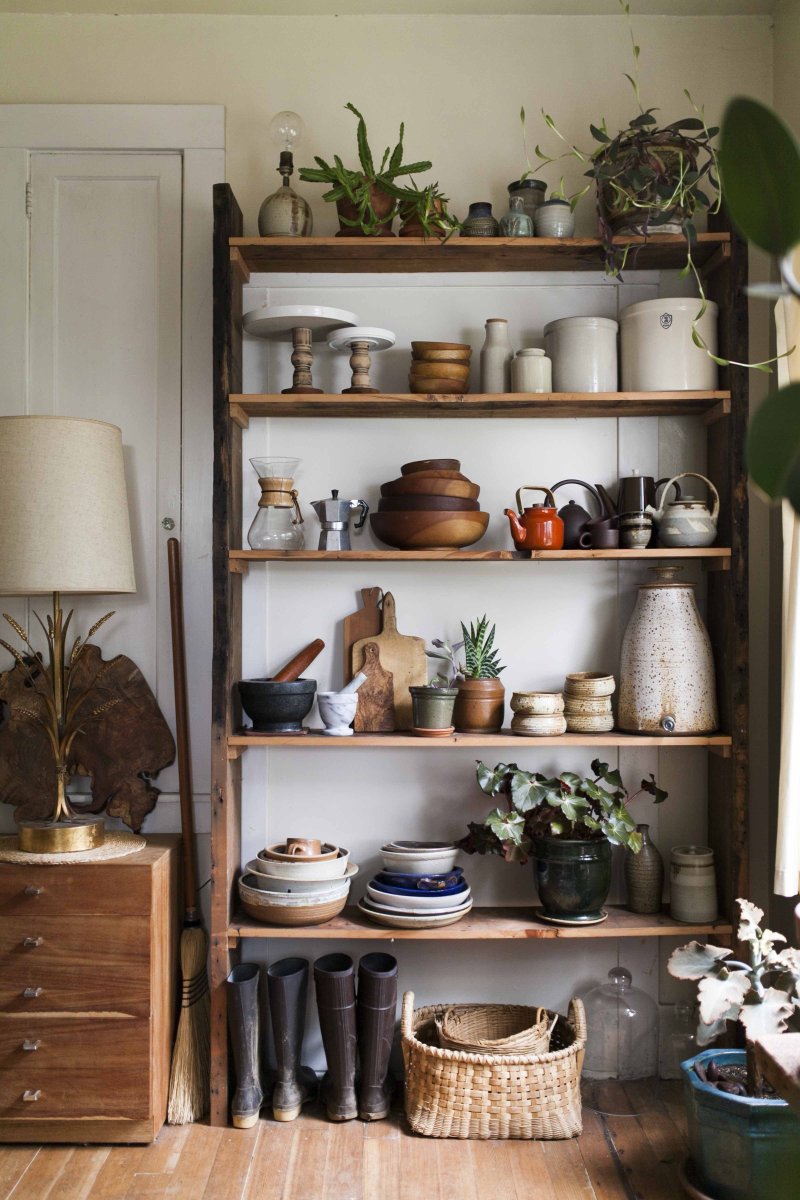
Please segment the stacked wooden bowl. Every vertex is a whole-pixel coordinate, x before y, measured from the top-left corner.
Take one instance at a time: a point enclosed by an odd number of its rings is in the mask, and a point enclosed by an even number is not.
[[[453,459],[431,459],[407,463],[401,469],[401,477],[382,485],[378,511],[370,514],[372,529],[379,540],[399,549],[458,549],[475,543],[485,534],[490,514],[479,511],[478,497],[481,489],[460,472],[460,461]]]
[[[412,341],[412,361],[409,379],[410,392],[414,394],[464,394],[469,392],[471,348],[468,344]]]

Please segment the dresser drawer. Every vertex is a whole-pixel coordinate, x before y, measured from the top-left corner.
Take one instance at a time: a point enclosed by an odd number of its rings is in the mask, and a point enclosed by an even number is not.
[[[143,1119],[149,1115],[151,1106],[147,1065],[150,1053],[151,1025],[146,1019],[36,1018],[0,1017],[0,1119],[67,1118],[118,1118]]]
[[[44,916],[32,911],[31,916],[11,922],[0,919],[0,1012],[106,1011],[149,1015],[151,980],[149,927],[146,919],[130,917],[113,918],[64,914],[60,917]]]
[[[46,866],[0,863],[0,922],[32,915],[58,917],[68,914],[72,920],[80,916],[146,917],[151,907],[150,871],[146,867],[151,856],[149,847],[121,860],[112,860],[104,863]]]

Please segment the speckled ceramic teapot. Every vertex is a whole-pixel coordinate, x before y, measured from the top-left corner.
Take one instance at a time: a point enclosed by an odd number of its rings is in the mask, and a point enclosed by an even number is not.
[[[685,472],[672,478],[665,484],[659,508],[649,505],[644,510],[651,515],[656,526],[659,544],[666,548],[708,547],[716,538],[718,517],[720,504],[718,492],[713,483],[704,476],[693,472]],[[693,478],[702,481],[713,498],[713,507],[711,511],[703,501],[677,490],[678,498],[668,503],[666,501],[671,486],[680,479]]]

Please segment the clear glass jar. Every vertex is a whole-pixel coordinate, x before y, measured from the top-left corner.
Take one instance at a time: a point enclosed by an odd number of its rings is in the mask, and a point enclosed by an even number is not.
[[[625,967],[614,967],[608,974],[608,983],[597,986],[588,993],[584,1001],[588,1032],[583,1074],[586,1078],[631,1080],[655,1076],[658,1071],[658,1009],[654,1000],[640,989],[632,987],[632,974]]]
[[[304,538],[302,527],[303,519],[298,500],[298,494],[294,486],[294,477],[300,463],[300,459],[272,458],[254,458],[249,461],[258,476],[262,492],[256,515],[248,531],[247,540],[253,550],[294,550],[303,548]]]

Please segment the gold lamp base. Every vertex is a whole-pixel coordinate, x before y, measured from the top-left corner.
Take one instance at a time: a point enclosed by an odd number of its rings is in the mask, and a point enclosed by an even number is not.
[[[102,818],[60,821],[23,821],[18,824],[19,849],[25,852],[37,854],[70,853],[84,852],[101,846],[104,842],[105,828]]]

